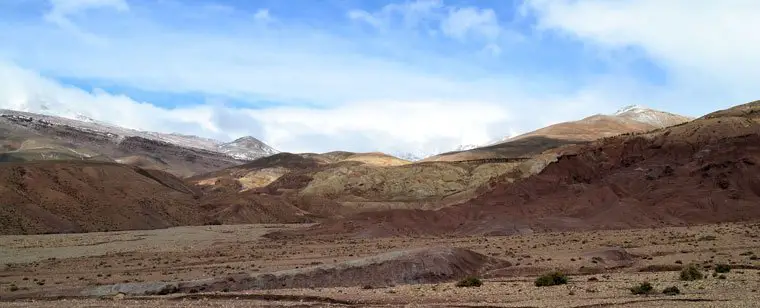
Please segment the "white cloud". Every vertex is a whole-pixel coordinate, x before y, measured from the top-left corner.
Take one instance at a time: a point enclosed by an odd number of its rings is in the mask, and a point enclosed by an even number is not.
[[[400,24],[407,29],[415,29],[431,21],[438,21],[442,16],[440,11],[444,6],[442,1],[438,0],[417,0],[415,1],[409,1],[401,3],[391,3],[384,6],[379,10],[374,12],[370,12],[360,9],[354,9],[349,11],[347,15],[350,19],[364,22],[380,29],[388,27],[397,20],[394,18],[400,18]]]
[[[129,11],[129,4],[124,0],[50,0],[51,5],[51,9],[45,16],[60,16],[64,17],[78,13],[89,9],[106,8],[114,9],[118,11]]]
[[[760,39],[755,29],[760,29],[760,1],[750,0],[730,0],[722,1],[700,0],[624,0],[616,1],[594,0],[579,1],[563,0],[537,0],[524,2],[528,11],[537,14],[540,29],[560,31],[604,49],[622,49],[630,47],[641,48],[659,64],[665,67],[673,80],[671,87],[682,92],[697,91],[704,87],[709,87],[722,92],[727,105],[756,95],[757,82],[760,76]]]
[[[464,8],[450,8],[448,15],[441,23],[441,29],[444,34],[459,39],[465,39],[468,35],[472,35],[485,38],[489,40],[495,40],[498,36],[501,29],[495,12],[491,9],[480,9],[473,7],[466,7]]]
[[[121,12],[129,11],[129,6],[125,0],[50,0],[51,8],[44,16],[45,20],[55,24],[64,29],[91,43],[102,43],[102,39],[88,32],[81,29],[71,20],[72,16],[94,9],[112,9]]]
[[[267,9],[258,9],[254,15],[254,19],[258,21],[266,23],[269,22],[273,21],[274,19],[270,14],[269,10]]]
[[[326,143],[331,139],[351,139],[355,140],[363,138],[370,140],[372,149],[395,152],[405,151],[431,153],[449,150],[463,143],[485,143],[492,139],[487,130],[488,126],[496,123],[509,121],[512,116],[505,106],[493,102],[401,101],[377,101],[375,102],[358,102],[329,109],[317,110],[301,108],[281,108],[258,111],[249,111],[251,116],[261,122],[269,140],[276,144],[281,144],[288,148],[296,148],[307,138],[314,135],[322,135]],[[350,141],[342,147],[351,147]],[[306,147],[298,150],[307,151]]]
[[[370,13],[366,11],[358,9],[353,9],[355,10],[350,10],[347,14],[348,18],[352,20],[364,22],[376,28],[382,28],[385,26],[385,22],[381,18],[377,17]]]
[[[112,123],[129,128],[161,131],[170,130],[190,123],[199,127],[190,133],[213,135],[217,129],[209,120],[208,110],[189,108],[181,108],[173,110],[167,110],[145,102],[138,102],[124,95],[114,95],[98,89],[90,92],[74,87],[62,85],[56,81],[45,78],[36,73],[0,61],[0,95],[0,107],[23,111],[38,112],[47,110],[51,114],[73,118],[80,115]]]
[[[60,83],[28,70],[0,61],[0,107],[72,117],[80,115],[130,128],[163,132],[178,132],[226,140],[230,140],[245,135],[253,135],[281,150],[296,152],[323,152],[335,150],[364,151],[381,151],[393,153],[411,152],[420,155],[449,151],[462,144],[483,144],[505,136],[525,132],[538,123],[545,125],[589,115],[590,111],[604,109],[603,98],[608,93],[596,92],[585,92],[573,97],[557,97],[542,99],[512,96],[520,104],[508,104],[504,101],[430,100],[405,100],[359,101],[317,109],[306,107],[281,107],[261,109],[234,108],[218,104],[209,104],[167,109],[150,102],[139,102],[127,96],[109,93],[102,90],[87,91]]]
[[[464,143],[482,143],[492,140],[487,127],[499,123],[508,122],[512,116],[503,105],[492,102],[401,101],[359,102],[336,106],[326,109],[314,109],[306,107],[282,107],[259,110],[240,108],[235,109],[219,105],[206,105],[168,109],[159,107],[147,102],[139,102],[123,95],[116,95],[100,90],[90,92],[74,87],[66,86],[28,70],[0,62],[0,103],[0,107],[35,112],[44,112],[60,116],[75,117],[81,115],[130,128],[166,132],[180,132],[229,140],[244,135],[254,135],[280,149],[296,152],[341,150],[433,153],[448,150]]]
[[[359,9],[350,10],[347,15],[350,19],[367,23],[379,29],[385,29],[393,25],[399,17],[398,23],[408,30],[423,29],[432,34],[440,32],[449,37],[460,40],[471,37],[475,37],[495,42],[501,31],[496,12],[491,9],[482,9],[475,7],[460,7],[453,5],[446,5],[443,1],[433,0],[417,0],[400,3],[387,4],[378,11],[370,12]]]
[[[590,83],[592,88],[566,90],[553,76],[525,78],[507,74],[510,70],[490,70],[490,62],[480,62],[475,53],[500,54],[502,47],[492,42],[479,42],[472,53],[447,53],[446,47],[461,46],[468,42],[441,42],[437,37],[418,46],[430,43],[435,47],[406,49],[397,31],[387,36],[348,36],[285,19],[264,27],[258,24],[253,12],[235,8],[190,7],[181,2],[169,1],[145,2],[131,1],[130,14],[107,15],[107,22],[90,6],[66,13],[82,30],[93,30],[107,40],[95,46],[63,34],[55,24],[10,21],[0,23],[0,39],[6,43],[0,50],[0,107],[39,109],[42,103],[68,115],[80,113],[95,119],[138,129],[185,133],[223,139],[254,135],[284,151],[320,151],[339,150],[431,153],[453,149],[459,145],[484,143],[514,132],[525,132],[541,125],[579,118],[603,110],[640,102],[618,97],[617,77],[602,77]],[[452,14],[459,16],[448,27],[449,34],[488,37],[489,14],[487,10],[452,10],[440,1],[417,1],[390,5],[367,16],[355,10],[354,19],[374,17],[380,25],[386,16],[405,27],[413,25],[428,30],[441,29],[441,23]],[[119,92],[87,91],[67,85],[71,80],[77,84],[117,85],[121,89],[160,93],[163,97],[173,94],[189,94],[237,102],[236,108],[209,101],[197,106],[183,105],[165,108],[161,101],[137,101]],[[257,108],[248,110],[246,103]],[[171,2],[170,8],[160,6]]]

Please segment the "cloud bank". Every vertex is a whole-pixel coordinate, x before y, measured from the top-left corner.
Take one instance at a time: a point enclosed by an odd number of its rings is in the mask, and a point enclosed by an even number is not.
[[[183,133],[228,140],[250,134],[285,152],[321,152],[333,150],[372,151],[425,155],[450,150],[462,144],[480,144],[555,123],[613,110],[634,103],[692,116],[754,99],[760,54],[760,41],[750,32],[760,20],[760,6],[754,1],[705,1],[699,5],[676,1],[598,1],[540,0],[511,3],[487,1],[464,5],[451,1],[422,0],[390,2],[377,6],[364,6],[358,1],[344,1],[343,5],[298,7],[277,6],[274,2],[208,2],[96,0],[3,1],[0,8],[0,68],[0,107],[70,116],[81,115],[135,129]]]

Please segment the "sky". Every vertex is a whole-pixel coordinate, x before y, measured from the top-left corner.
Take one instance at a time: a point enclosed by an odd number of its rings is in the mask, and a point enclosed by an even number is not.
[[[1,0],[0,5],[0,107],[73,117],[78,115],[135,129],[190,134],[227,141],[249,134],[280,150],[292,152],[373,151],[427,155],[454,149],[459,145],[482,144],[556,123],[614,111],[632,103],[692,117],[758,99],[760,37],[753,32],[760,27],[760,1],[752,0],[448,0],[249,0]]]

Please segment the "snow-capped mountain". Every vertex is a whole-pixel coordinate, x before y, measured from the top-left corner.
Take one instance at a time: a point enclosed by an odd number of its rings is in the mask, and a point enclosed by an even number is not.
[[[250,136],[239,138],[231,142],[221,144],[217,146],[218,151],[238,159],[249,160],[271,155],[278,153],[278,151],[259,140]]]
[[[535,131],[515,136],[508,136],[497,140],[487,145],[495,145],[512,141],[528,136],[537,135],[542,135],[567,134],[568,130],[576,132],[585,131],[590,138],[594,139],[599,137],[610,136],[630,131],[652,129],[666,127],[678,124],[692,120],[692,118],[653,109],[640,105],[631,105],[622,108],[610,115],[600,114],[593,115],[578,121],[566,122],[560,123],[539,129]],[[614,128],[605,127],[610,123],[617,123]]]
[[[483,146],[483,145],[470,144],[466,144],[464,145],[460,145],[452,151],[464,151],[469,150]]]
[[[278,151],[265,144],[254,137],[246,136],[231,142],[225,142],[213,139],[190,135],[186,135],[175,133],[163,133],[137,130],[121,127],[93,119],[80,114],[63,111],[63,116],[52,115],[55,111],[44,104],[39,107],[40,113],[4,109],[0,109],[0,116],[16,116],[25,117],[35,121],[40,121],[54,125],[66,125],[84,131],[95,132],[112,136],[116,142],[128,137],[139,137],[163,142],[186,148],[194,148],[223,154],[239,160],[252,160],[278,153]]]
[[[649,124],[656,127],[666,127],[686,121],[691,120],[690,118],[670,113],[652,109],[639,105],[631,105],[623,108],[614,113],[613,116],[632,120],[643,123]]]
[[[465,151],[480,147],[485,145],[468,144],[460,145],[453,150],[449,150],[443,151],[439,149],[435,151],[431,152],[420,151],[414,152],[394,152],[390,155],[406,160],[411,161],[419,161],[445,152],[458,151]]]
[[[421,160],[429,156],[429,155],[424,154],[420,153],[402,152],[395,152],[390,154],[392,155],[392,156],[409,161],[413,161],[412,162]]]

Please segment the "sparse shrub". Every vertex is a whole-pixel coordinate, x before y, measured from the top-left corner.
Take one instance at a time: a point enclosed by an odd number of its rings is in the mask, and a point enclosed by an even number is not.
[[[15,292],[19,290],[19,287],[14,284],[11,284],[9,287],[9,291],[11,292]]]
[[[630,288],[631,293],[635,295],[643,295],[652,293],[654,290],[653,286],[648,282],[642,282],[642,283],[636,286]]]
[[[730,272],[731,268],[729,265],[725,264],[717,264],[715,267],[715,272],[720,273],[726,273]]]
[[[538,277],[535,281],[535,286],[540,287],[547,286],[551,286],[567,284],[568,280],[567,276],[559,272],[552,272]]]
[[[688,281],[699,280],[704,278],[704,276],[697,266],[693,264],[690,265],[682,269],[680,275],[680,280],[684,281]]]
[[[362,288],[362,289],[369,290],[369,289],[373,289],[374,288],[370,285],[364,285]]]
[[[670,286],[672,287],[665,288],[662,293],[666,295],[676,295],[680,294],[680,290],[675,286]]]
[[[478,287],[482,286],[482,282],[479,278],[475,277],[467,277],[457,282],[456,286],[459,287]]]
[[[723,274],[720,275],[716,278],[719,279],[723,280],[727,279],[727,276]]]
[[[205,223],[205,225],[220,225],[224,224],[219,220],[217,219],[212,219],[214,220],[211,220]]]
[[[705,235],[707,236],[703,236],[699,238],[698,237],[698,241],[713,241],[717,239],[717,237],[713,235]]]
[[[587,281],[592,282],[596,282],[600,280],[596,277],[591,277],[587,279],[589,280]]]

